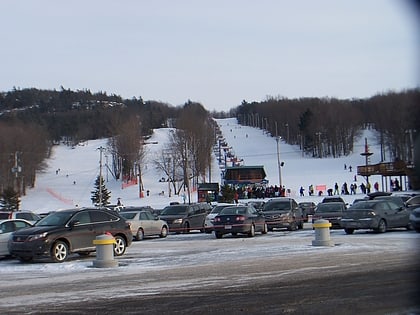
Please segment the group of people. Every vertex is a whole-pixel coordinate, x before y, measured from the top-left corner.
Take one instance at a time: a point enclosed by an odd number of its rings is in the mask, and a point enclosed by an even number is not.
[[[274,186],[269,186],[257,185],[253,185],[241,186],[235,188],[235,194],[237,194],[237,198],[240,199],[263,198],[284,197],[287,195],[287,191],[284,185],[281,187],[276,185]],[[235,198],[236,200],[236,195]]]

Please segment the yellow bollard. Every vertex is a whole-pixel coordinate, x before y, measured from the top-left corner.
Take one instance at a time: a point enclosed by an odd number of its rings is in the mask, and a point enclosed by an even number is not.
[[[114,249],[115,241],[114,237],[110,234],[103,234],[97,236],[93,243],[96,247],[96,259],[93,263],[93,266],[99,268],[109,268],[118,266],[118,261],[114,260]]]
[[[333,225],[327,220],[325,220],[321,219],[314,222],[313,226],[315,230],[315,240],[312,241],[312,245],[315,246],[334,246],[334,244],[330,238],[330,227]]]

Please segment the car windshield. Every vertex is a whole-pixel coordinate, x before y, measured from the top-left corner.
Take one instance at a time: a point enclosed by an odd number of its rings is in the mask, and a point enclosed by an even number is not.
[[[174,215],[183,214],[187,212],[187,206],[168,206],[162,211],[161,215]]]
[[[284,201],[282,202],[269,202],[265,204],[262,210],[265,212],[267,211],[271,211],[286,212],[290,211],[290,202],[288,201]]]
[[[342,212],[342,206],[339,204],[325,203],[327,204],[322,204],[318,205],[317,210],[316,208],[316,213],[336,212]]]
[[[121,212],[120,215],[124,218],[128,220],[133,220],[135,217],[137,213],[135,212]]]
[[[74,213],[75,212],[69,212],[65,211],[67,212],[54,212],[43,218],[34,225],[38,226],[64,226]]]

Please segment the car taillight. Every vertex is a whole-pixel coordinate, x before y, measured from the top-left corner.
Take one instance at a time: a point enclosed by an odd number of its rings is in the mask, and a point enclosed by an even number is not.
[[[214,217],[214,222],[220,222],[221,221],[220,217],[216,217],[215,219]]]
[[[245,217],[243,216],[237,216],[235,220],[238,221],[245,221]]]

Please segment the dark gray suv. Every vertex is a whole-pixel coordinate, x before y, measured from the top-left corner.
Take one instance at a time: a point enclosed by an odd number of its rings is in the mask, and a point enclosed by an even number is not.
[[[169,231],[179,233],[187,233],[193,230],[199,230],[204,233],[205,229],[205,219],[208,214],[211,210],[211,205],[207,203],[198,203],[194,204],[180,204],[170,205],[164,208],[160,214],[159,218],[167,222],[169,226]]]
[[[271,199],[265,203],[262,209],[269,232],[276,228],[286,228],[291,231],[303,228],[303,222],[304,220],[302,210],[294,199],[286,197],[279,198],[275,198]]]
[[[17,231],[12,236],[8,244],[10,254],[18,258],[23,261],[29,261],[38,257],[49,257],[56,262],[64,262],[72,252],[84,256],[95,251],[96,247],[93,243],[97,236],[106,233],[110,233],[114,236],[116,243],[114,247],[114,253],[117,257],[123,255],[126,249],[131,243],[133,237],[128,223],[114,211],[94,208],[80,208],[57,211],[52,213],[37,222],[35,226]]]

